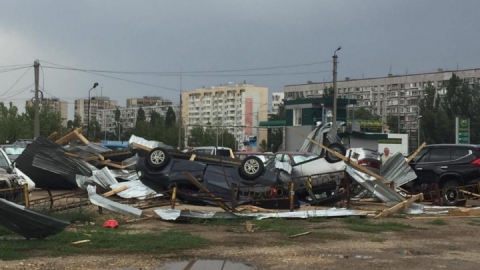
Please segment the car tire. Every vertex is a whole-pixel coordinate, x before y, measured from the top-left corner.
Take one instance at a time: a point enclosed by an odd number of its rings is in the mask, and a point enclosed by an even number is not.
[[[333,143],[329,145],[328,148],[335,152],[336,152],[345,156],[346,152],[346,147],[339,143]],[[326,150],[325,157],[326,161],[330,163],[335,163],[341,161],[342,159],[327,151]]]
[[[163,169],[168,163],[170,159],[170,157],[167,153],[163,148],[153,148],[148,154],[146,158],[147,165],[152,169],[157,170]]]
[[[246,180],[252,180],[259,177],[259,176],[263,174],[265,167],[264,169],[264,164],[261,159],[255,156],[247,156],[242,162],[239,169],[240,171],[241,176]]]
[[[455,180],[450,180],[445,182],[442,186],[441,193],[443,204],[445,206],[455,206],[459,205],[459,199],[461,195],[459,190],[456,188],[459,186],[459,182]]]

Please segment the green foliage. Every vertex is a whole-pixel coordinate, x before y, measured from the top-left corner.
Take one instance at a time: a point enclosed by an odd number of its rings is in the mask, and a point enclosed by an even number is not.
[[[435,219],[427,223],[434,225],[446,225],[448,224],[445,220],[441,219]]]
[[[82,127],[82,119],[80,115],[76,114],[75,113],[74,119],[72,123],[72,127],[75,129],[81,127]]]
[[[146,121],[146,117],[145,112],[142,107],[140,107],[137,112],[137,116],[136,120],[137,122],[142,121]]]
[[[176,116],[174,110],[169,106],[166,113],[165,120],[165,124],[167,128],[172,127],[176,122]]]
[[[391,133],[399,133],[398,126],[399,120],[398,115],[390,114],[387,117],[387,124]]]
[[[148,253],[154,254],[167,253],[188,249],[197,248],[210,244],[209,240],[196,236],[192,235],[188,232],[180,231],[144,232],[130,232],[128,229],[121,226],[117,229],[109,229],[89,226],[72,229],[67,229],[59,234],[40,240],[21,241],[19,240],[0,240],[0,248],[3,252],[0,253],[0,260],[10,260],[27,258],[34,251],[41,251],[41,256],[61,256],[81,254],[95,254],[109,252],[117,254]],[[90,242],[78,245],[72,245],[72,242],[86,239],[90,240]]]
[[[277,152],[281,146],[283,142],[283,128],[269,128],[267,131],[267,144],[266,151]],[[285,120],[286,119],[285,108],[284,104],[280,103],[278,107],[278,114],[275,114],[269,115],[269,121]]]
[[[370,233],[378,233],[388,231],[402,231],[413,228],[409,225],[390,221],[386,222],[372,223],[367,220],[368,219],[362,218],[353,217],[349,217],[341,220],[346,224],[347,228],[353,231],[363,232]]]
[[[374,115],[373,115],[371,111],[366,109],[367,108],[360,107],[362,108],[356,108],[353,113],[353,111],[349,111],[347,112],[354,114],[352,115],[348,115],[349,120],[350,119],[353,119],[353,115],[354,117],[354,119],[362,120],[380,120],[380,116]]]
[[[266,152],[268,150],[267,141],[266,143],[265,139],[263,139],[258,146],[258,151],[261,152]]]
[[[115,120],[116,122],[120,121],[121,113],[119,109],[120,108],[116,108],[115,113]]]

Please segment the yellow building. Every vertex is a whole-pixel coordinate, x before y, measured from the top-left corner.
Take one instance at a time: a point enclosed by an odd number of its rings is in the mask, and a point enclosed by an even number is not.
[[[267,129],[258,129],[259,121],[268,121],[268,88],[245,84],[229,84],[227,85],[214,86],[210,88],[204,88],[188,91],[182,93],[182,111],[183,125],[187,126],[187,131],[189,131],[195,126],[207,126],[208,123],[214,128],[223,129],[234,135],[238,144],[237,150],[257,151],[258,149],[254,142],[249,146],[244,146],[244,141],[255,139],[259,143],[263,140],[267,141]],[[221,141],[218,145],[221,146]]]

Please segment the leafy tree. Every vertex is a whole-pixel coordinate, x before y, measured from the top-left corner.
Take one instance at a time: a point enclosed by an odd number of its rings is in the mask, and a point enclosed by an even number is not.
[[[387,124],[391,133],[399,133],[398,126],[399,120],[398,115],[394,114],[389,114],[387,117]]]
[[[150,116],[150,123],[152,126],[156,126],[160,124],[162,117],[159,113],[155,111],[151,111]]]
[[[165,120],[165,124],[167,128],[173,126],[176,121],[176,116],[174,110],[169,106],[166,113]]]
[[[121,113],[119,109],[120,108],[116,108],[114,118],[116,122],[119,122],[120,121]]]
[[[269,128],[267,131],[267,140],[266,144],[267,144],[266,148],[264,148],[265,150],[274,152],[278,151],[281,146],[283,143],[283,128]],[[278,109],[278,114],[274,115],[269,115],[269,121],[285,120],[286,119],[285,114],[285,107],[283,103],[280,103]]]
[[[137,122],[140,121],[146,121],[146,117],[145,112],[142,107],[140,107],[137,112],[137,116],[136,120]]]
[[[74,119],[72,123],[72,125],[74,129],[77,128],[82,127],[82,119],[80,115],[76,114],[75,113]]]
[[[356,108],[354,112],[354,118],[360,120],[379,120],[380,118],[379,116],[373,115],[371,111],[363,107],[359,107],[361,108]],[[353,119],[353,114],[351,117],[349,114],[348,118],[351,119]],[[353,113],[353,111],[348,111],[350,114],[350,112]]]

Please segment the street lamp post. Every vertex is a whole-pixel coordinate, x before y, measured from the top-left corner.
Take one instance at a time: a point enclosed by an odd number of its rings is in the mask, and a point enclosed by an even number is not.
[[[422,117],[422,115],[420,115],[416,117],[417,123],[417,148],[419,148],[420,144],[420,120]]]
[[[91,91],[97,87],[98,85],[98,83],[94,83],[93,87],[89,90],[88,101],[88,111],[87,128],[87,139],[90,139],[89,135],[90,133],[90,115],[91,101],[90,97]]]

